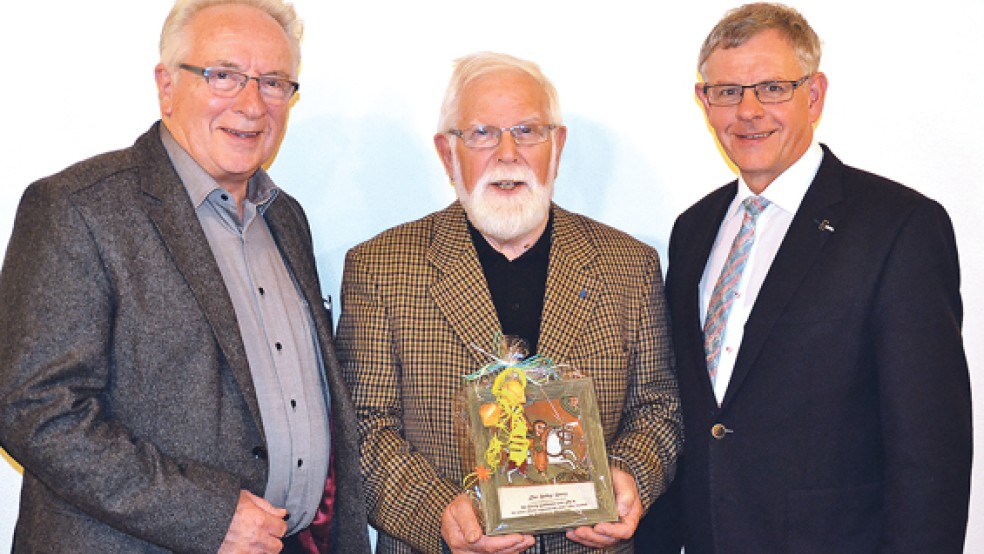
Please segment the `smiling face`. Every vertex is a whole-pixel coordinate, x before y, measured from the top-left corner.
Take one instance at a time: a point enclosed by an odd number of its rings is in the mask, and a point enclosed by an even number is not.
[[[745,181],[754,192],[760,193],[804,154],[812,142],[814,125],[821,115],[827,86],[826,76],[819,72],[794,91],[791,101],[772,104],[760,104],[752,89],[746,89],[740,104],[733,106],[713,106],[708,103],[701,84],[697,84],[696,91],[708,120],[726,154],[739,169]],[[727,49],[719,48],[710,55],[704,67],[704,79],[707,84],[738,84],[747,85],[774,80],[798,80],[806,74],[789,42],[777,30],[767,30],[756,35],[740,46]]]
[[[177,75],[161,64],[155,70],[158,87],[162,120],[175,139],[222,188],[240,197],[244,194],[248,179],[261,165],[272,157],[282,137],[289,107],[288,102],[270,106],[260,93],[256,81],[250,81],[235,97],[227,98],[214,95],[203,77],[181,70]],[[193,17],[187,28],[187,36],[190,41],[187,57],[181,62],[202,67],[224,67],[254,76],[263,75],[295,79],[289,41],[285,32],[273,18],[258,9],[240,5],[221,5],[203,9]]]
[[[441,132],[435,136],[435,143],[449,177],[455,182],[459,198],[471,221],[498,248],[509,243],[528,243],[539,236],[547,222],[554,178],[567,131],[561,126],[552,131],[548,140],[538,144],[518,146],[509,132],[504,132],[499,145],[493,148],[469,148],[459,139],[453,139]],[[549,98],[537,81],[522,71],[503,70],[476,78],[463,89],[460,98],[456,128],[465,129],[479,124],[503,128],[521,124],[554,124],[550,119]]]

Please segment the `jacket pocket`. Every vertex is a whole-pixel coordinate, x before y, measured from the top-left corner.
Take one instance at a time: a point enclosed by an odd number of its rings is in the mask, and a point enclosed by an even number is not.
[[[788,511],[787,533],[789,552],[800,554],[828,554],[834,552],[864,553],[877,551],[882,528],[883,492],[881,482],[845,488],[791,491],[787,496]]]

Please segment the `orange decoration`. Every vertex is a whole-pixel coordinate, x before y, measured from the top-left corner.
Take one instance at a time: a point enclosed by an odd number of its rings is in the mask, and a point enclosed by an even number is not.
[[[486,427],[491,427],[496,425],[502,413],[500,406],[495,403],[485,403],[480,407],[479,411],[482,423]]]

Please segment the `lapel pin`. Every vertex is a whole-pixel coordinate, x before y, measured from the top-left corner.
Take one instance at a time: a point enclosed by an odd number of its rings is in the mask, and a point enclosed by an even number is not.
[[[815,219],[814,221],[818,226],[818,230],[825,231],[833,233],[834,231],[834,227],[830,225],[829,220],[825,219],[821,221]]]

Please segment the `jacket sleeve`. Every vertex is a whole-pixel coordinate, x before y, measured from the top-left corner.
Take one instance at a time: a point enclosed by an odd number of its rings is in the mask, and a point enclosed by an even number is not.
[[[882,272],[871,321],[876,369],[878,373],[885,458],[885,521],[882,537],[883,552],[962,552],[967,522],[972,451],[972,425],[969,374],[962,341],[962,305],[959,290],[958,260],[953,229],[947,214],[940,205],[932,201],[920,203],[901,227]]]
[[[235,476],[193,461],[168,457],[153,443],[133,432],[119,419],[111,399],[118,384],[114,343],[135,330],[114,325],[122,314],[117,289],[106,268],[104,255],[114,246],[98,242],[66,189],[39,182],[28,188],[21,202],[0,278],[0,421],[0,444],[25,467],[25,479],[36,479],[57,495],[49,498],[127,534],[181,552],[214,552],[223,538],[234,511],[240,485]],[[172,394],[148,382],[145,394]]]
[[[361,462],[370,522],[383,532],[411,545],[416,551],[439,552],[440,523],[444,509],[463,489],[452,480],[439,474],[435,467],[406,440],[403,427],[402,368],[396,348],[400,343],[392,328],[368,265],[354,249],[346,257],[341,296],[342,309],[336,339],[337,350],[346,380],[351,389],[358,419],[361,444]]]
[[[655,252],[651,250],[651,257],[647,259],[643,285],[632,292],[641,296],[639,318],[633,324],[636,330],[631,345],[631,355],[628,370],[630,382],[622,412],[618,435],[609,447],[614,464],[628,469],[635,477],[643,507],[647,508],[658,497],[665,492],[675,473],[677,458],[682,448],[682,426],[679,395],[674,370],[669,323],[659,262]]]

